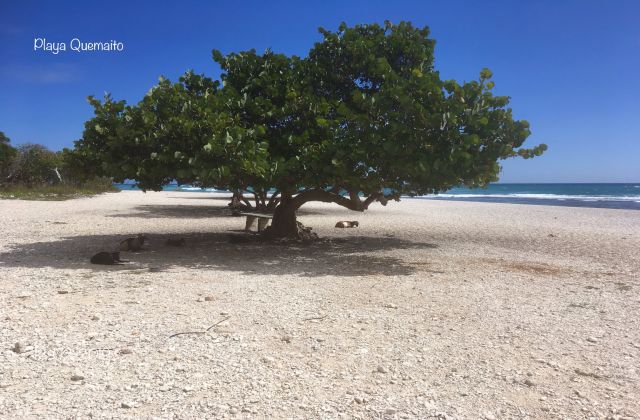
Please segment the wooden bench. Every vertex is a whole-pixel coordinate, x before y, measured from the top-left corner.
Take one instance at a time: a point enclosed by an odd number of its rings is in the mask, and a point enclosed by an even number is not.
[[[245,231],[249,232],[253,226],[257,218],[258,220],[258,232],[260,232],[266,228],[269,222],[269,220],[273,218],[273,215],[269,214],[253,213],[248,213],[242,212],[239,214],[246,217]]]

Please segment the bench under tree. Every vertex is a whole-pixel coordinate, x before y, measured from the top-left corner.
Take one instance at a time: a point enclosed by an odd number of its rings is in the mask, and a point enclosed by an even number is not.
[[[258,232],[262,231],[268,226],[269,222],[273,217],[273,214],[255,213],[242,212],[239,214],[246,217],[245,231],[249,232],[252,228],[255,223],[256,219],[258,220]]]

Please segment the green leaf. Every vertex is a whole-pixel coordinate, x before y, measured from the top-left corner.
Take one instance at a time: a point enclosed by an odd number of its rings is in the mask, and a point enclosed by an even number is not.
[[[482,80],[489,79],[492,77],[493,73],[487,68],[483,68],[480,73],[480,77]]]

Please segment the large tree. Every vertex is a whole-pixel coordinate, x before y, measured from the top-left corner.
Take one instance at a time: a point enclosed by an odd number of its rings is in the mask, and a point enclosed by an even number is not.
[[[463,83],[441,79],[434,67],[434,43],[427,28],[416,28],[406,21],[396,25],[388,23],[339,27],[337,33],[321,29],[322,38],[304,58],[267,52],[260,55],[253,50],[225,55],[215,49],[212,56],[222,69],[221,83],[188,71],[176,84],[162,78],[135,107],[106,96],[103,102],[90,97],[95,113],[73,151],[104,175],[137,180],[142,188],[157,190],[173,179],[205,187],[254,192],[259,209],[274,211],[273,223],[265,234],[276,237],[300,235],[295,212],[308,201],[332,202],[355,211],[365,211],[372,203],[399,200],[400,196],[436,193],[458,186],[480,187],[498,179],[501,159],[517,156],[528,158],[542,154],[545,144],[529,149],[520,148],[530,133],[528,122],[513,119],[507,96],[494,96],[490,70],[481,70],[478,80]]]

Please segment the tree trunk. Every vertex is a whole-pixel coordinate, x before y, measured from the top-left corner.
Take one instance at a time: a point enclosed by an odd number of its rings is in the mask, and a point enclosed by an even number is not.
[[[228,205],[234,215],[239,216],[241,211],[251,211],[252,209],[250,202],[244,197],[242,190],[234,190],[233,195],[231,201]]]
[[[241,201],[243,200],[243,196],[241,191],[237,190],[236,189],[233,193],[231,203],[228,205],[232,207],[237,207],[241,205]]]
[[[271,226],[265,231],[265,235],[272,238],[299,238],[299,229],[296,217],[296,212],[298,208],[292,200],[290,196],[287,197],[283,196],[282,199],[275,209],[275,210]]]
[[[385,206],[388,200],[382,192],[372,194],[363,201],[359,197],[357,191],[351,191],[348,198],[336,193],[319,188],[315,188],[299,192],[294,198],[291,191],[282,191],[280,202],[276,207],[271,226],[264,230],[265,237],[272,238],[287,238],[300,239],[304,241],[313,240],[319,238],[316,234],[311,232],[311,228],[304,226],[296,221],[296,211],[305,203],[311,201],[318,201],[338,204],[348,209],[361,212],[366,210],[372,202],[379,201]]]
[[[319,238],[315,233],[311,232],[311,228],[305,227],[296,220],[296,211],[308,200],[303,199],[293,198],[291,193],[287,192],[283,192],[279,203],[275,208],[274,216],[272,220],[272,225],[263,231],[264,237],[271,239],[293,239],[297,241],[312,241]]]

